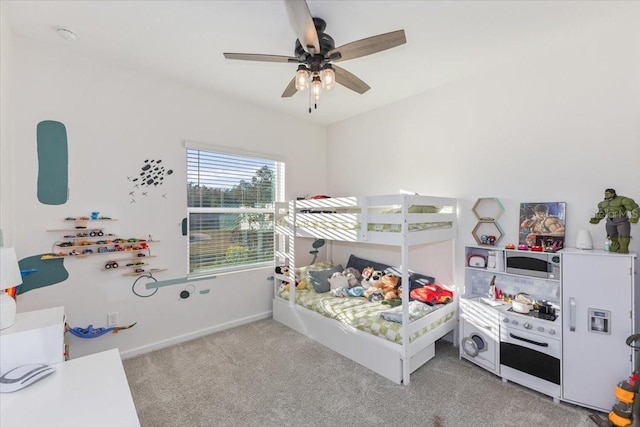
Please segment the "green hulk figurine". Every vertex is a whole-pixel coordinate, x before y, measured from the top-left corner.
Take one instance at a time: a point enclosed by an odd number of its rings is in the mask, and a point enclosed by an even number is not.
[[[610,252],[625,253],[629,253],[630,233],[630,223],[638,223],[640,216],[640,207],[633,199],[626,197],[617,195],[615,189],[606,189],[604,200],[598,204],[598,212],[590,220],[591,225],[599,223],[601,219],[606,217],[606,231],[608,236],[611,240]],[[631,215],[626,215],[628,211]]]

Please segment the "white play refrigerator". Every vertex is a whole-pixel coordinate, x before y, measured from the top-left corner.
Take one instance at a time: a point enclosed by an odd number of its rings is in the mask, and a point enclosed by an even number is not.
[[[616,384],[629,377],[635,367],[633,350],[625,344],[626,338],[639,330],[636,314],[638,306],[635,289],[636,254],[615,254],[597,250],[564,249],[562,253],[562,338],[563,342],[562,373],[562,396],[564,400],[608,413],[616,400],[614,393]]]

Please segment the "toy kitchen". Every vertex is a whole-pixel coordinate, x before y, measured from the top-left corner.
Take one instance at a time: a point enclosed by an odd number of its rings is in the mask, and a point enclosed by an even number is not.
[[[635,255],[608,254],[603,251],[588,252],[567,248],[557,253],[536,253],[476,245],[465,247],[465,281],[464,294],[460,300],[460,357],[469,361],[501,377],[504,382],[511,381],[552,397],[555,402],[564,401],[607,412],[616,401],[612,391],[617,383],[632,372],[635,355],[625,344],[625,339],[639,329],[636,315],[639,300],[634,296]],[[606,282],[608,293],[597,292]]]
[[[494,295],[480,296],[476,292],[460,299],[461,337],[460,355],[465,358],[502,377],[503,381],[512,381],[550,396],[556,401],[561,397],[561,384],[562,330],[560,318],[560,308],[557,301],[552,302],[541,298],[535,299],[532,295],[522,292],[510,295],[496,285]],[[502,298],[498,297],[502,291]]]

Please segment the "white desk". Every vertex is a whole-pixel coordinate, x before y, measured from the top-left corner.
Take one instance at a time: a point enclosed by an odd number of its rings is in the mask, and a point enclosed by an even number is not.
[[[56,372],[31,386],[16,392],[0,394],[0,427],[34,427],[38,426],[83,427],[105,426],[114,427],[141,427],[138,418],[118,349],[113,349],[107,351],[52,365],[56,368]]]

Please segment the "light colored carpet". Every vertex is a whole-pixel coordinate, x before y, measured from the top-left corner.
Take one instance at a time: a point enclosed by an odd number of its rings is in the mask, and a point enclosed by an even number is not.
[[[548,397],[511,383],[505,384],[497,377],[458,357],[458,349],[447,342],[437,342],[435,357],[412,374],[410,386],[397,385],[271,319],[267,319],[224,331],[171,347],[125,360],[124,365],[142,427],[179,426],[375,426],[381,425],[449,427],[465,426],[596,426],[587,416],[593,411],[564,403],[556,404]]]

